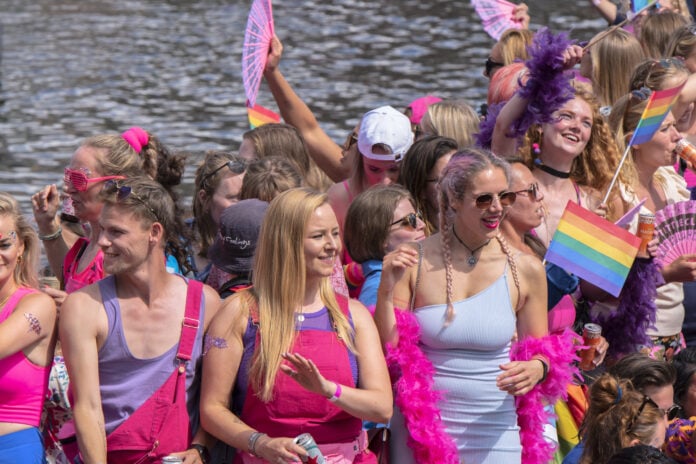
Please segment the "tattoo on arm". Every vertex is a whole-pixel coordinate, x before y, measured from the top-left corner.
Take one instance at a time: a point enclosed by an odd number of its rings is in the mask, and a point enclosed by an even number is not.
[[[39,320],[37,317],[30,313],[24,313],[24,316],[27,320],[29,324],[29,331],[32,332],[36,333],[38,335],[42,334],[41,333],[41,325]]]
[[[224,338],[216,337],[212,337],[208,335],[205,335],[204,340],[204,344],[203,355],[205,356],[211,348],[225,349],[228,348],[227,342]]]

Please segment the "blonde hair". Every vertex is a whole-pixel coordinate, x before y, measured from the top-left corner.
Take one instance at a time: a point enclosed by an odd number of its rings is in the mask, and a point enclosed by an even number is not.
[[[288,190],[278,195],[270,204],[261,227],[253,267],[253,292],[258,308],[260,343],[257,347],[250,369],[250,378],[253,386],[263,401],[271,401],[276,378],[282,360],[281,355],[290,349],[296,335],[295,320],[295,311],[302,306],[306,284],[306,266],[303,243],[307,225],[317,208],[328,204],[327,195],[306,188]],[[353,331],[347,317],[339,308],[329,277],[320,283],[320,296],[335,326],[338,337],[354,353]]]
[[[658,14],[649,15],[643,22],[640,29],[640,41],[647,57],[655,59],[660,59],[669,55],[667,52],[670,40],[673,33],[678,30],[689,24],[689,22],[686,17],[679,13],[671,11],[668,11]]]
[[[617,72],[617,69],[633,69],[646,58],[642,46],[635,36],[620,28],[615,28],[606,33],[603,38],[591,47],[592,74],[591,78],[594,92],[599,98],[601,104],[611,106],[619,98],[627,93],[629,89],[629,79],[625,72]]]
[[[21,212],[17,201],[8,193],[4,192],[0,192],[0,216],[5,216],[10,218],[14,224],[14,231],[17,237],[17,244],[22,243],[24,246],[24,250],[13,271],[13,279],[17,285],[38,288],[38,270],[40,250],[38,236]]]
[[[518,60],[526,60],[529,58],[528,49],[532,42],[534,36],[533,32],[527,29],[508,29],[501,35],[498,41],[503,65],[508,65]]]
[[[452,138],[456,141],[458,146],[461,148],[473,145],[473,135],[478,132],[479,122],[478,116],[471,106],[467,104],[464,100],[447,100],[430,105],[422,119],[420,124],[422,131],[426,134]]]
[[[696,34],[693,33],[694,28],[693,24],[689,24],[673,32],[666,50],[666,56],[675,57],[680,57],[684,59],[688,58],[696,45]]]

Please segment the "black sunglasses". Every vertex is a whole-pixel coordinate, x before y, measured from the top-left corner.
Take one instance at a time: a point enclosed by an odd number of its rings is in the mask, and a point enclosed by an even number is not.
[[[231,160],[218,167],[203,177],[200,184],[204,184],[207,180],[226,167],[230,168],[230,171],[236,174],[240,174],[246,171],[246,165],[244,162],[237,160]]]
[[[675,404],[666,409],[660,408],[649,396],[645,396],[636,414],[627,425],[627,432],[631,432],[632,429],[645,408],[646,404],[651,404],[659,411],[661,415],[665,416],[670,421],[678,417],[681,407]]]
[[[486,77],[490,77],[492,76],[492,72],[494,68],[502,67],[505,65],[504,64],[493,60],[491,57],[488,57],[485,62],[485,75]]]
[[[159,218],[157,214],[144,199],[135,193],[130,186],[122,184],[115,180],[109,180],[104,184],[103,192],[109,195],[116,194],[117,202],[122,202],[130,196],[147,208],[155,220],[155,221],[160,222]]]
[[[418,225],[418,220],[423,221],[423,217],[421,213],[417,212],[418,213],[410,213],[396,221],[393,222],[389,225],[392,226],[398,224],[403,227],[410,227],[415,230],[417,229]]]
[[[355,132],[351,132],[346,138],[343,145],[343,149],[344,151],[348,151],[352,146],[356,144],[358,140],[358,136]]]
[[[475,198],[476,207],[483,210],[490,208],[493,202],[496,197],[500,202],[501,206],[506,207],[510,206],[515,203],[516,197],[516,193],[511,191],[505,191],[498,194],[487,193],[480,195]]]
[[[537,183],[533,183],[530,187],[526,189],[513,192],[517,195],[524,195],[535,200],[541,200],[541,196],[538,185]]]

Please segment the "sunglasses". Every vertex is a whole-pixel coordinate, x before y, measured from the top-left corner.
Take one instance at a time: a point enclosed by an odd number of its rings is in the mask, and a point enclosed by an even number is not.
[[[415,230],[418,228],[418,220],[423,221],[423,217],[421,213],[417,212],[418,213],[410,213],[396,221],[393,222],[389,225],[392,226],[398,224],[402,227],[409,227]]]
[[[130,186],[126,185],[120,184],[115,180],[110,180],[105,183],[103,191],[105,194],[110,195],[116,194],[116,198],[118,202],[122,202],[128,198],[131,197],[147,208],[155,220],[157,222],[161,222],[157,214],[143,198],[135,193]]]
[[[358,136],[355,132],[351,132],[346,138],[342,146],[344,151],[349,151],[352,146],[356,144],[358,140]]]
[[[79,192],[83,192],[87,190],[90,183],[105,181],[115,179],[123,179],[126,177],[120,176],[108,176],[92,178],[88,178],[85,172],[81,170],[75,170],[68,168],[64,168],[64,183],[71,186],[75,190]]]
[[[218,167],[203,177],[200,184],[205,184],[205,182],[220,171],[226,167],[232,172],[236,174],[242,174],[246,169],[246,165],[244,162],[237,160],[231,160]]]
[[[493,203],[494,199],[497,198],[502,206],[505,207],[511,206],[516,200],[516,192],[509,191],[505,191],[498,194],[494,194],[488,193],[480,195],[475,198],[475,203],[477,208],[484,210],[490,208]]]
[[[498,62],[491,59],[491,57],[488,57],[485,62],[485,71],[484,75],[487,77],[491,77],[492,76],[492,72],[494,68],[502,67],[505,65],[502,63]]]
[[[670,421],[678,417],[681,407],[675,404],[666,409],[659,408],[659,407],[649,396],[645,396],[635,416],[631,420],[628,424],[627,431],[630,432],[645,408],[646,404],[651,404],[659,411],[661,415],[665,416]]]
[[[533,183],[530,187],[526,189],[513,192],[517,195],[523,195],[538,201],[542,199],[540,191],[537,183]]]

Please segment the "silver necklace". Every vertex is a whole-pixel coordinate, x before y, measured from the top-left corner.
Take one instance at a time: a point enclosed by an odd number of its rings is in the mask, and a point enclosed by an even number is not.
[[[466,248],[466,250],[470,253],[470,257],[467,259],[467,263],[471,266],[473,266],[477,263],[478,259],[475,255],[477,251],[488,245],[491,239],[486,240],[483,244],[473,249],[469,248],[457,234],[455,229],[456,228],[452,227],[453,234],[459,243]]]

